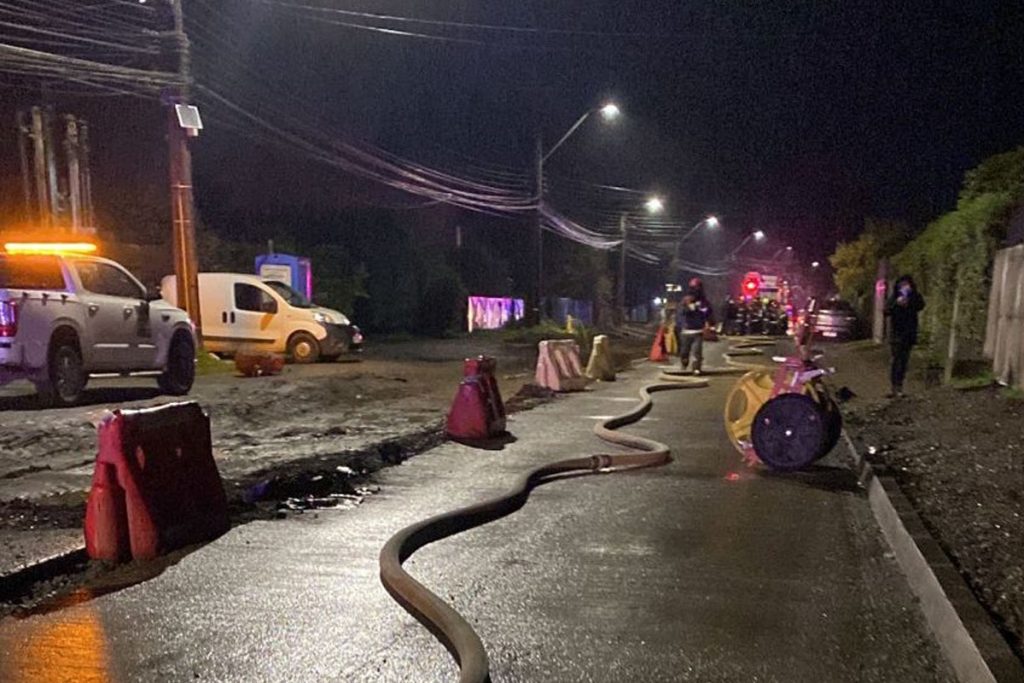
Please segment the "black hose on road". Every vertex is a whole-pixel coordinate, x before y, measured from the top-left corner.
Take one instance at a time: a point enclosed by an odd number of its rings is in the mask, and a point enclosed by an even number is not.
[[[390,538],[381,551],[379,559],[381,582],[392,597],[430,631],[449,651],[460,667],[459,683],[485,683],[490,680],[488,656],[478,635],[464,618],[444,601],[405,571],[402,564],[419,549],[429,544],[511,514],[524,506],[532,489],[550,481],[581,475],[613,472],[665,465],[671,461],[670,450],[666,444],[639,436],[615,432],[620,427],[637,422],[649,412],[653,404],[651,394],[657,392],[710,386],[706,380],[691,379],[685,382],[649,385],[640,389],[640,402],[628,412],[595,425],[593,433],[607,442],[635,449],[642,452],[622,454],[601,454],[550,463],[528,472],[507,492],[496,497],[415,523],[403,529]]]

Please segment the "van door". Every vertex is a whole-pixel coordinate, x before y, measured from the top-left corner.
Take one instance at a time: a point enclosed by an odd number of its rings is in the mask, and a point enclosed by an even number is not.
[[[283,305],[267,287],[246,282],[234,282],[232,290],[234,306],[229,313],[228,327],[232,339],[242,348],[250,345],[254,350],[279,351],[280,334]]]

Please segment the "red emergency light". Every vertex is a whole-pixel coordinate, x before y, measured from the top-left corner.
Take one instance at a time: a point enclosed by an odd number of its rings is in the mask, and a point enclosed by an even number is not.
[[[761,279],[757,273],[748,273],[744,278],[741,287],[744,296],[753,297],[757,295],[761,286]]]

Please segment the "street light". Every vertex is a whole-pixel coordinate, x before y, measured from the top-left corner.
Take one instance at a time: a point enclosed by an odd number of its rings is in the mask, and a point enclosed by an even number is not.
[[[698,222],[678,239],[676,246],[674,260],[675,272],[677,280],[681,269],[679,265],[681,257],[681,245],[698,230],[705,225],[710,229],[714,229],[720,226],[720,222],[715,216],[711,215]]]
[[[815,261],[811,263],[811,267],[815,269],[816,269],[820,267],[820,263],[819,261]]]
[[[616,120],[621,114],[620,108],[614,102],[608,102],[599,109],[604,119],[609,122]]]
[[[763,230],[756,230],[743,239],[738,246],[731,252],[726,257],[727,260],[731,259],[752,239],[758,242],[762,241],[767,238]]]
[[[621,322],[625,317],[625,295],[626,263],[628,248],[628,215],[624,213],[620,217],[620,225],[621,237],[619,270],[617,283],[616,302],[616,309]],[[655,215],[664,211],[664,200],[657,196],[650,196],[643,205],[648,214]]]
[[[579,128],[595,111],[600,112],[604,121],[609,123],[618,119],[621,115],[621,109],[614,103],[609,102],[596,109],[590,109],[583,113],[561,138],[545,153],[542,150],[539,138],[538,139],[538,148],[540,151],[540,165],[542,166]]]
[[[622,114],[620,109],[614,102],[608,102],[596,109],[588,109],[547,152],[544,152],[542,134],[538,132],[536,142],[536,158],[535,162],[537,209],[536,222],[537,264],[535,302],[538,324],[542,316],[541,309],[541,302],[543,295],[543,220],[542,209],[544,190],[544,165],[547,161],[579,128],[595,111],[599,111],[604,121],[609,123],[617,119]]]

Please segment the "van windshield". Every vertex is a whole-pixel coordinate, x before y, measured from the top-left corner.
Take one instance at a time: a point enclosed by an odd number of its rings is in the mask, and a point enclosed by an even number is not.
[[[285,284],[278,281],[268,280],[264,283],[285,299],[288,304],[296,308],[307,309],[313,308],[313,304],[303,295]]]

